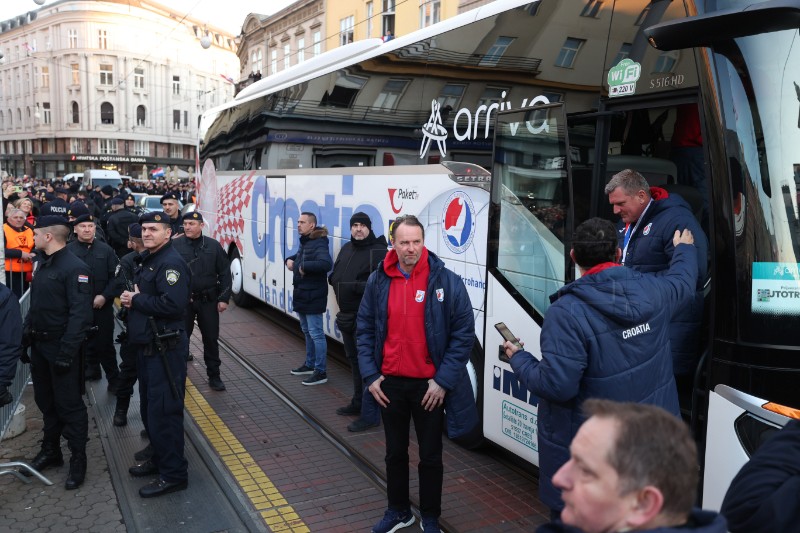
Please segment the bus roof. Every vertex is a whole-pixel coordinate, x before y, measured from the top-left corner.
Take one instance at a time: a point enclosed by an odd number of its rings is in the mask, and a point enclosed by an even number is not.
[[[396,38],[386,43],[377,38],[363,40],[330,50],[308,61],[296,65],[278,73],[270,75],[244,89],[231,101],[206,111],[203,115],[213,116],[229,108],[234,107],[255,99],[334,71],[342,66],[356,63],[443,33],[492,16],[515,7],[535,3],[540,0],[496,0],[485,5],[455,16],[430,26]]]

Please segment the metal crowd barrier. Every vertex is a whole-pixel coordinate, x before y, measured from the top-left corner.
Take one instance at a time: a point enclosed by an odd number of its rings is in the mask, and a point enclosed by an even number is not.
[[[18,361],[14,380],[10,388],[14,400],[0,409],[0,441],[2,441],[17,409],[20,403],[24,389],[30,379],[30,365]],[[6,474],[10,474],[27,483],[31,481],[23,476],[15,467],[26,470],[32,474],[47,485],[52,485],[51,481],[32,468],[27,463],[15,461],[16,462],[0,463],[0,475]],[[27,315],[30,305],[30,290],[27,290],[20,299],[20,306],[23,319]]]

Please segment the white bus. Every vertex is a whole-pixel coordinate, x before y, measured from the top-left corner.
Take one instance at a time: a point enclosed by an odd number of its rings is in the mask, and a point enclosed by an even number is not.
[[[415,213],[426,225],[426,245],[464,279],[476,316],[475,382],[485,438],[537,465],[537,398],[520,387],[509,366],[497,359],[501,338],[492,325],[502,320],[535,351],[551,293],[576,277],[568,255],[573,227],[591,216],[614,218],[602,189],[612,173],[635,167],[653,184],[680,194],[690,203],[708,235],[710,255],[701,356],[686,413],[704,453],[704,507],[717,508],[732,476],[768,433],[780,427],[800,404],[795,382],[800,370],[800,194],[799,49],[795,44],[800,2],[756,2],[745,11],[739,2],[708,3],[632,0],[611,2],[499,0],[385,44],[375,38],[337,49],[249,86],[232,101],[203,115],[198,150],[198,208],[232,258],[235,301],[242,305],[254,297],[288,314],[293,313],[291,275],[282,262],[298,248],[296,221],[301,211],[313,211],[331,233],[334,256],[349,236],[348,219],[355,210],[369,213],[376,233],[385,233],[397,214]],[[333,319],[337,310],[331,294],[325,321],[327,335],[339,338]]]

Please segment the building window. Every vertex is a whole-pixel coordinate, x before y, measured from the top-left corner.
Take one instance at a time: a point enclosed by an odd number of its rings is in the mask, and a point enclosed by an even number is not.
[[[188,132],[188,111],[185,111],[184,109],[183,114],[184,124],[184,130],[185,128]]]
[[[170,144],[170,157],[173,158],[183,158],[184,156],[183,149],[183,145]]]
[[[382,29],[382,35],[386,35],[389,31],[393,36],[395,33],[395,0],[383,0]]]
[[[42,66],[40,71],[41,75],[41,87],[44,88],[49,88],[50,82],[49,67],[47,66]]]
[[[297,53],[297,63],[302,63],[305,59],[304,55],[305,53],[305,39],[301,37],[297,41],[298,50]]]
[[[100,154],[105,155],[118,155],[118,144],[116,139],[108,139],[102,138],[98,139],[99,143],[99,150]]]
[[[109,64],[102,64],[99,66],[100,72],[100,85],[113,85],[113,65]]]
[[[78,34],[77,29],[68,29],[68,48],[73,49],[78,48]]]
[[[400,98],[405,90],[410,80],[396,79],[389,79],[378,96],[373,104],[373,109],[384,111],[392,111],[396,108]]]
[[[486,54],[481,60],[479,64],[482,66],[496,66],[502,57],[506,52],[511,43],[514,41],[514,37],[509,37],[499,36],[494,44],[489,49]]]
[[[286,43],[283,48],[284,62],[284,70],[288,69],[290,66],[291,55],[290,48],[290,44]]]
[[[139,105],[136,109],[136,116],[137,126],[146,126],[146,111],[145,106]]]
[[[110,125],[114,124],[114,109],[112,103],[104,102],[101,106],[101,123],[103,124]]]
[[[178,131],[180,130],[180,126],[181,116],[180,110],[173,110],[173,129],[174,131]]]
[[[493,104],[500,104],[503,99],[503,93],[505,92],[507,97],[508,89],[504,88],[492,87],[487,87],[484,91],[478,103],[478,106],[484,106],[488,107]]]
[[[273,48],[271,52],[271,73],[274,74],[277,72],[277,66],[278,62],[277,57],[277,50]]]
[[[51,107],[49,102],[43,102],[42,107],[42,117],[43,123],[48,125],[52,123]]]
[[[353,42],[354,38],[354,17],[352,16],[340,19],[340,35],[339,45],[342,46]]]
[[[138,67],[134,69],[134,88],[139,89],[145,89],[145,72],[143,68],[138,68]]]
[[[666,73],[673,72],[679,57],[680,52],[677,50],[664,52],[659,55],[654,68],[654,73]]]
[[[441,19],[441,0],[430,0],[420,5],[420,28],[424,28],[439,22]]]
[[[575,62],[578,52],[585,41],[581,39],[567,37],[559,53],[554,66],[565,68],[572,68]]]
[[[586,4],[580,14],[581,18],[582,17],[598,18],[600,9],[601,9],[604,0],[588,0]]]
[[[344,108],[352,108],[356,98],[360,90],[367,82],[367,78],[349,75],[343,70],[339,71],[337,80],[332,90],[325,92],[320,102],[320,106]]]
[[[134,141],[134,156],[149,156],[149,141]]]
[[[321,35],[320,31],[316,31],[313,35],[313,55],[316,56],[321,54]]]
[[[82,153],[82,146],[81,139],[74,138],[70,138],[70,152],[73,153]]]
[[[172,87],[173,95],[180,95],[181,91],[180,76],[172,76]]]
[[[622,43],[621,47],[612,63],[612,66],[617,64],[626,58],[630,55],[632,44],[630,43]]]
[[[79,64],[75,63],[70,64],[71,73],[71,77],[72,85],[80,85],[80,77]]]
[[[108,49],[108,37],[107,30],[101,30],[103,29],[99,30],[98,29],[99,43],[99,49],[105,50]]]
[[[373,21],[372,19],[374,15],[374,6],[372,1],[366,2],[366,38],[371,38],[373,31]]]
[[[437,98],[437,100],[441,107],[444,108],[448,106],[452,109],[457,109],[463,96],[463,94],[466,86],[457,84],[446,84]]]
[[[263,71],[263,53],[260,48],[252,53],[252,72],[257,73]]]
[[[71,101],[71,124],[79,124],[80,122],[79,104],[75,101]]]

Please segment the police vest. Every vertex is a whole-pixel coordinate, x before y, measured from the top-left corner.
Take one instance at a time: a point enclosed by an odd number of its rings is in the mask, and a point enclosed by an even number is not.
[[[34,245],[33,230],[25,226],[21,232],[14,229],[7,224],[4,224],[4,229],[6,248],[11,249],[18,249],[30,253]],[[32,262],[22,262],[20,258],[5,258],[5,270],[11,272],[32,272]]]

